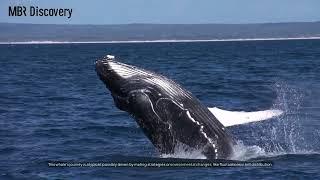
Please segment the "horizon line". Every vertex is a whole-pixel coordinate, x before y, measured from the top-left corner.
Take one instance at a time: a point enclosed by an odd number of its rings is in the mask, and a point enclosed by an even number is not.
[[[286,38],[248,38],[228,39],[206,39],[192,40],[188,39],[182,40],[139,40],[117,41],[20,41],[4,42],[0,42],[0,45],[17,45],[38,44],[88,44],[116,44],[137,43],[173,43],[188,42],[192,43],[193,42],[231,42],[252,41],[275,41],[296,40],[320,40],[320,36],[315,36],[317,37],[306,37]]]
[[[140,23],[136,22],[132,23],[128,23],[110,24],[85,24],[73,23],[61,23],[57,24],[53,23],[37,23],[19,22],[0,22],[0,24],[12,24],[31,25],[82,25],[95,26],[114,25],[245,25],[264,24],[277,24],[296,23],[320,23],[320,20],[316,20],[314,21],[290,21],[272,22],[261,22],[243,23],[218,23],[220,22],[212,23]]]

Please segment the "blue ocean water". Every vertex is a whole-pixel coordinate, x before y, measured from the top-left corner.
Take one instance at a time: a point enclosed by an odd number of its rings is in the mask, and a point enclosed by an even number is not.
[[[0,179],[104,179],[108,178],[139,179],[143,178],[156,179],[192,179],[235,178],[239,179],[256,178],[320,178],[320,90],[320,40],[289,40],[283,41],[204,42],[182,43],[79,44],[64,44],[0,45]],[[124,161],[160,161],[167,160],[160,155],[142,132],[133,119],[115,107],[110,94],[97,76],[94,67],[94,62],[107,54],[114,54],[123,62],[148,69],[166,75],[181,84],[209,107],[218,107],[224,109],[238,111],[255,111],[273,108],[283,110],[285,114],[272,120],[227,128],[240,145],[237,149],[237,161],[269,161],[273,163],[273,167],[178,168],[164,168],[84,167],[49,167],[47,163],[52,161],[69,162],[101,162]],[[196,158],[198,157],[181,152],[172,158]]]

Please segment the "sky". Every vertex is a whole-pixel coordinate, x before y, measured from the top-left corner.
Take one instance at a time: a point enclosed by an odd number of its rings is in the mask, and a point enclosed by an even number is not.
[[[299,22],[305,22],[320,21],[320,0],[0,0],[0,22],[21,23],[50,24],[118,24],[141,23],[181,24],[219,23],[232,24],[252,23]],[[32,17],[28,16],[24,17],[16,17],[8,16],[8,8],[15,5],[25,6],[28,8],[31,6],[37,6],[40,8],[72,8],[72,15],[70,19],[66,17]]]

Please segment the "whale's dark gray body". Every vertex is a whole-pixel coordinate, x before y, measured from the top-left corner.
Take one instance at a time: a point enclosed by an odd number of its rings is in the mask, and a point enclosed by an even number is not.
[[[122,63],[118,62],[113,59],[105,58],[96,62],[96,70],[99,77],[110,91],[116,105],[119,109],[127,112],[133,116],[145,134],[159,151],[161,153],[169,154],[174,152],[176,146],[181,143],[191,148],[199,149],[207,158],[214,159],[221,159],[228,158],[233,152],[232,146],[233,140],[224,127],[204,105],[195,97],[189,92],[173,81],[161,75],[146,70]]]

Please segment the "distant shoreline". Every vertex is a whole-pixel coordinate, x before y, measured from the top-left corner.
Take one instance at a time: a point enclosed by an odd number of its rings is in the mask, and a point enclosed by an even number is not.
[[[231,42],[236,41],[234,42],[241,41],[274,41],[295,40],[320,40],[320,37],[299,37],[295,38],[253,38],[233,39],[207,39],[200,40],[202,39],[196,40],[138,40],[118,41],[25,41],[17,42],[0,42],[0,44],[4,45],[8,45],[13,44],[13,45],[26,44],[117,44],[138,43],[169,43],[190,42]]]
[[[230,41],[286,40],[313,39],[320,39],[320,22],[301,22],[299,23],[278,23],[256,24],[177,24],[138,24],[116,25],[54,25],[46,24],[42,25],[28,24],[0,23],[0,44],[6,44],[63,44],[105,43],[153,43],[188,42],[207,42]]]

